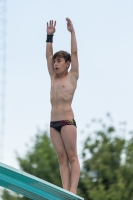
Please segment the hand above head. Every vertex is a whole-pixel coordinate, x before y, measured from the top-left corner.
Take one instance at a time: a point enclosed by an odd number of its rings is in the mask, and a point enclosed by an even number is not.
[[[48,35],[52,35],[55,31],[56,21],[50,20],[49,23],[47,21],[47,33]]]
[[[74,28],[72,23],[70,19],[68,18],[66,18],[67,23],[67,27],[68,31],[72,32],[73,30],[74,32]]]

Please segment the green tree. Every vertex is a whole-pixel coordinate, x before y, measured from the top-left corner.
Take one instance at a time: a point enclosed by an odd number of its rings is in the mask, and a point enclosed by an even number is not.
[[[79,186],[79,194],[85,198],[85,200],[133,200],[133,183],[132,179],[133,175],[133,137],[128,141],[119,136],[117,132],[113,126],[102,126],[101,130],[90,132],[87,138],[84,143],[83,153],[82,151],[83,164]]]
[[[35,140],[34,142],[33,140],[33,147],[28,150],[26,155],[25,158],[21,158],[20,156],[17,156],[17,159],[19,163],[21,169],[26,172],[45,180],[50,182],[58,186],[61,186],[61,181],[57,156],[53,147],[50,139],[46,132],[44,133],[40,133],[36,135]]]
[[[37,135],[35,137],[34,141],[32,141],[32,147],[29,146],[26,154],[24,158],[21,158],[17,153],[17,159],[19,163],[21,169],[26,172],[36,176],[42,179],[58,186],[61,187],[61,181],[57,156],[53,147],[51,143],[51,141],[47,133],[46,132],[42,133],[39,131]],[[16,194],[16,196],[11,195],[7,190],[4,190],[2,197],[3,200],[19,200],[19,199],[23,200],[27,200],[30,198],[24,197],[20,197],[20,196]]]
[[[119,133],[114,125],[103,125],[101,120],[100,122],[101,126],[97,128],[97,131],[87,128],[87,137],[84,142],[82,153],[82,163],[81,174],[79,183],[78,188],[78,195],[83,197],[87,200],[133,200],[133,183],[132,179],[133,175],[133,138],[131,134],[129,140],[124,139],[124,132]],[[19,163],[21,169],[27,172],[45,180],[61,187],[61,182],[58,163],[57,158],[55,151],[52,146],[51,141],[49,137],[46,132],[38,132],[35,138],[32,142],[32,147],[28,147],[27,153],[23,159],[17,154],[17,159]],[[4,190],[2,196],[2,200],[28,200],[28,198],[10,194],[7,190]],[[93,123],[95,128],[98,126],[91,121],[91,127]]]
[[[10,194],[11,193],[7,191],[9,190],[4,189],[1,197],[3,198],[1,199],[8,200],[19,200],[19,197],[17,197],[18,195],[15,197],[14,195]]]

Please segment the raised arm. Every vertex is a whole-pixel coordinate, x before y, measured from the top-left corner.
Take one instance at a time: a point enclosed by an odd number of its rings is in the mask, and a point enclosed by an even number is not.
[[[67,24],[67,28],[70,33],[71,33],[71,71],[78,80],[79,74],[79,70],[78,57],[77,48],[77,44],[76,40],[75,31],[72,23],[70,19],[68,18],[66,18]]]
[[[54,23],[53,20],[50,20],[49,24],[47,21],[47,33],[46,48],[46,55],[48,70],[51,77],[54,73],[54,67],[52,59],[53,55],[53,49],[52,45],[53,39],[53,35],[55,31],[56,21]]]

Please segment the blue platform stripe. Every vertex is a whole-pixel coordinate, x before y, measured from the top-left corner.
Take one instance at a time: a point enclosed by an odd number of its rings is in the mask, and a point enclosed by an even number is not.
[[[27,173],[16,169],[4,164],[0,162],[0,186],[6,188],[23,195],[31,199],[36,200],[84,200],[83,198],[73,194],[61,188],[43,180]]]

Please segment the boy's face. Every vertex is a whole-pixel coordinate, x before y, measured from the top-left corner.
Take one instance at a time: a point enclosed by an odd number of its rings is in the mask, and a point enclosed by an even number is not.
[[[70,65],[70,61],[65,62],[65,59],[60,57],[57,57],[54,61],[54,68],[56,73],[58,74],[62,73],[67,70],[68,70],[68,68]]]

